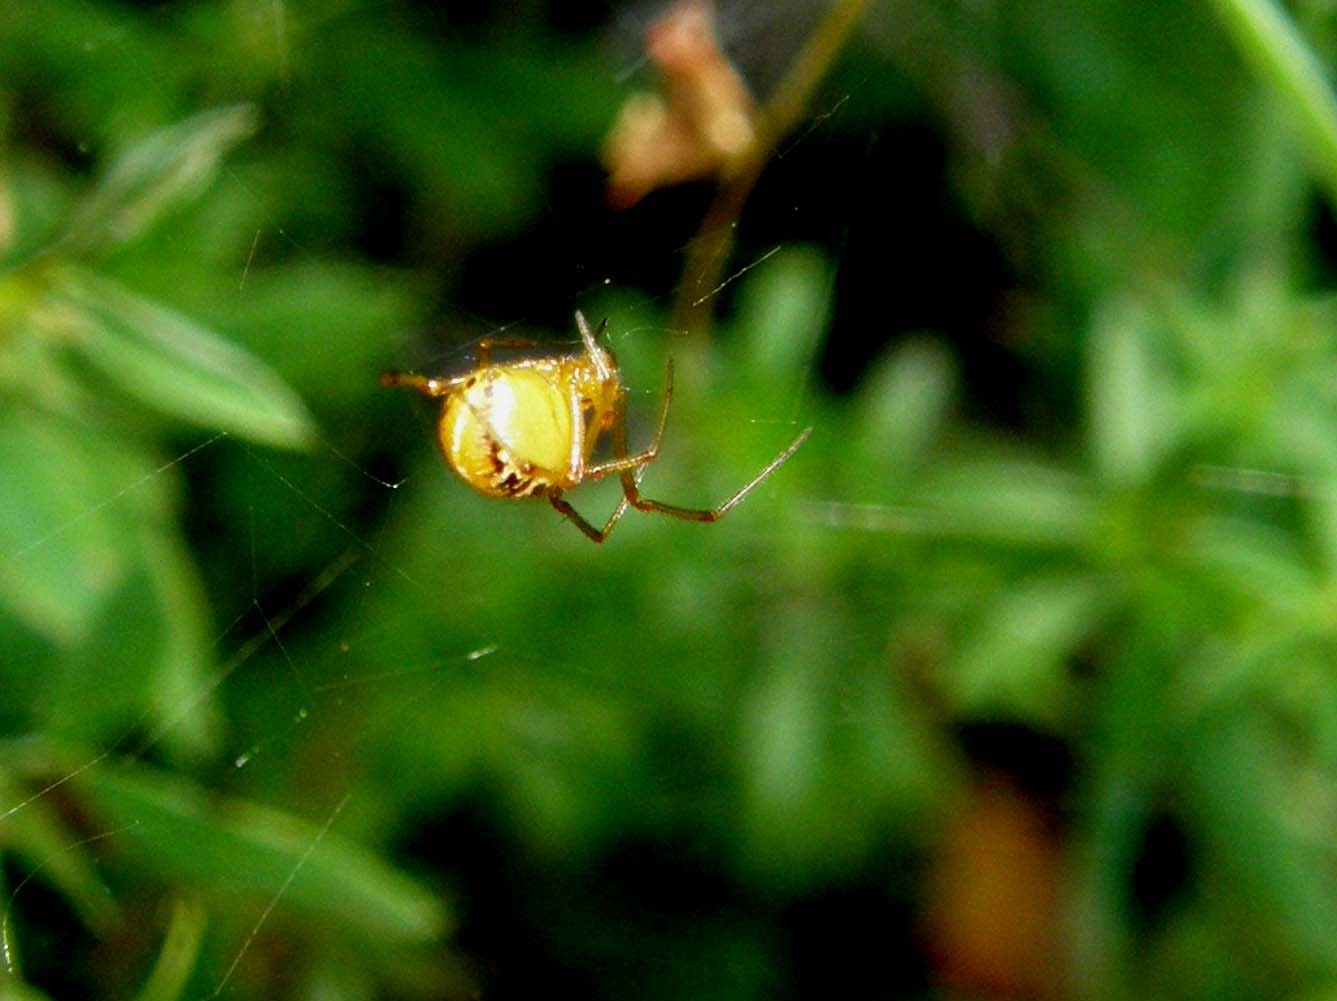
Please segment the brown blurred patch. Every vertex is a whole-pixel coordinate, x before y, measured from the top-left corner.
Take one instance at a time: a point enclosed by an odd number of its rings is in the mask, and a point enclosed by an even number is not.
[[[991,997],[1051,999],[1059,996],[1062,978],[1062,958],[1059,923],[1062,844],[1051,812],[1019,791],[1009,779],[991,773],[977,779],[940,841],[928,875],[924,925],[929,951],[941,983],[947,988]]]

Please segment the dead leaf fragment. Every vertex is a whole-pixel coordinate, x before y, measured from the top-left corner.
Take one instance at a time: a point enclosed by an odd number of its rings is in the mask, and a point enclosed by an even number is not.
[[[680,0],[647,31],[646,52],[661,74],[661,94],[637,93],[627,99],[604,145],[603,158],[609,173],[609,200],[619,208],[630,207],[655,188],[728,173],[728,168],[751,149],[756,140],[756,107],[746,86],[718,43],[712,4],[706,0]]]

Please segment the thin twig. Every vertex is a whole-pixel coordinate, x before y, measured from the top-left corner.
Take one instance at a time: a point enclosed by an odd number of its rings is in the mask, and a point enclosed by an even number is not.
[[[689,332],[699,349],[708,341],[713,306],[708,291],[717,287],[731,254],[738,218],[762,171],[781,140],[798,123],[815,88],[834,61],[867,4],[867,0],[836,0],[759,113],[756,141],[728,171],[698,231],[689,244],[687,261],[675,309],[675,328]]]

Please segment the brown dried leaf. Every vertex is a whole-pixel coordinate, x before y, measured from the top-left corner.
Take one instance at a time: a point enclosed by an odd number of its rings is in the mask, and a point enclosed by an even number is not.
[[[720,47],[715,28],[713,5],[707,0],[680,0],[648,29],[646,40],[646,53],[660,70],[662,94],[635,93],[628,98],[604,146],[604,160],[610,174],[609,199],[615,206],[627,208],[655,188],[729,172],[729,167],[752,148],[756,140],[756,108],[748,89]]]

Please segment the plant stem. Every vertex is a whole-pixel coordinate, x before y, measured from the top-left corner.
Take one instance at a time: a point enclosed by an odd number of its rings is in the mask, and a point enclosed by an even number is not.
[[[731,254],[739,216],[762,171],[781,139],[800,119],[814,89],[829,68],[867,4],[867,0],[836,0],[758,115],[757,139],[744,156],[731,166],[688,249],[687,259],[675,309],[675,327],[690,333],[695,351],[703,351],[710,332],[712,299]]]
[[[1220,20],[1231,35],[1247,63],[1283,100],[1288,110],[1295,118],[1318,161],[1316,165],[1330,201],[1337,205],[1337,103],[1324,70],[1296,26],[1273,0],[1211,0]]]

